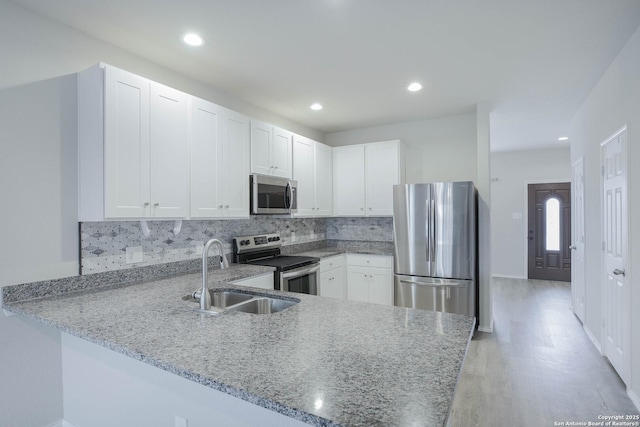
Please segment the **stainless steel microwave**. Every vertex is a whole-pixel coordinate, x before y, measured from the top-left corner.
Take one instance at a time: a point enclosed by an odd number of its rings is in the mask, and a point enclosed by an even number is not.
[[[251,197],[250,204],[251,214],[256,215],[264,214],[268,215],[289,214],[297,212],[297,181],[283,178],[254,174],[250,176],[250,191]]]

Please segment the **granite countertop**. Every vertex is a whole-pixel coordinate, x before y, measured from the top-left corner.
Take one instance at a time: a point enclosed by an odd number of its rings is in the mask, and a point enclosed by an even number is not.
[[[466,316],[339,300],[308,295],[258,290],[262,293],[297,298],[301,302],[282,312],[266,315],[226,312],[219,315],[199,314],[196,302],[182,299],[200,287],[201,277],[198,273],[177,275],[162,279],[109,286],[18,302],[4,302],[4,308],[188,379],[313,425],[345,426],[394,425],[442,426],[446,421],[454,390],[474,324],[474,319]],[[225,282],[272,271],[264,267],[232,265],[231,269],[210,271],[210,286],[257,290],[230,285]],[[282,364],[282,354],[304,363]],[[318,408],[315,401],[322,395],[323,405]]]

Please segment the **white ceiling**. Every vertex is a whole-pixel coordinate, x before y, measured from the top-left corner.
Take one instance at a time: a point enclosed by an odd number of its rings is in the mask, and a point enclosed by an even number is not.
[[[567,133],[570,119],[640,22],[640,0],[186,0],[12,0],[15,3],[111,43],[195,79],[227,91],[249,102],[324,133],[377,125],[474,112],[476,103],[486,102],[492,105],[492,150],[521,149],[557,145],[556,138]],[[206,38],[206,46],[196,49],[183,45],[179,36],[192,29]],[[420,93],[408,93],[405,88],[411,81],[420,81],[425,87]],[[315,113],[308,108],[314,101],[324,104],[324,110]]]

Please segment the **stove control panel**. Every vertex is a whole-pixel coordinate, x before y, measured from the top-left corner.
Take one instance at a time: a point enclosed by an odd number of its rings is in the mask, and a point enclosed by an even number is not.
[[[277,233],[272,234],[267,234],[255,236],[250,236],[236,237],[234,240],[234,248],[236,253],[251,252],[259,250],[272,249],[281,247],[282,243],[281,236]]]

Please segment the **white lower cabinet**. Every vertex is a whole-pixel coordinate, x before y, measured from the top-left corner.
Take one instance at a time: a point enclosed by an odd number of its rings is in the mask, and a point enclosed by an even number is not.
[[[346,290],[344,272],[344,255],[339,255],[326,258],[320,261],[320,278],[318,292],[319,296],[341,299],[346,299]]]
[[[258,276],[254,276],[249,278],[237,280],[229,283],[229,284],[244,286],[259,288],[263,289],[274,290],[274,277],[273,273],[267,273]]]
[[[393,258],[388,256],[349,254],[347,256],[347,300],[366,302],[389,305],[393,305],[393,277],[392,266]]]

